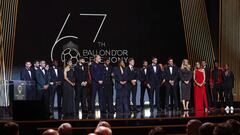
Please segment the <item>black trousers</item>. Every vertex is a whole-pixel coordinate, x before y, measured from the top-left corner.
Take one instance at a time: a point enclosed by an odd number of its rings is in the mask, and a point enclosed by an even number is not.
[[[77,85],[75,91],[75,95],[76,95],[75,99],[76,107],[75,107],[77,114],[79,111],[79,107],[80,109],[79,103],[81,103],[82,110],[83,112],[87,111],[87,101],[88,103],[87,98],[88,94],[87,87],[85,86]]]
[[[145,90],[147,90],[148,96],[149,98],[150,96],[150,89],[146,86],[148,85],[143,82],[141,82],[141,89],[140,102],[142,108],[144,108],[144,100]],[[149,100],[150,102],[150,99]],[[150,105],[151,105],[151,104],[150,103]]]
[[[37,90],[37,100],[39,100],[43,103],[44,109],[43,107],[44,111],[45,112],[47,113],[44,115],[49,116],[50,115],[50,111],[49,106],[50,108],[49,103],[49,89],[46,90],[42,89],[41,90]]]
[[[51,106],[50,110],[53,114],[54,109],[54,105],[55,93],[57,93],[57,100],[58,110],[58,114],[61,115],[62,111],[61,113],[62,103],[62,86],[60,85],[51,85],[49,89],[50,91],[49,95],[50,97],[50,106]]]
[[[125,85],[121,85],[123,86],[119,89],[116,89],[116,110],[117,114],[121,114],[120,115],[124,114],[128,114],[130,113],[129,104],[129,89],[126,84]]]
[[[233,97],[232,88],[224,88],[224,94],[225,98],[226,106],[233,106]]]
[[[103,99],[102,102],[103,102],[102,105],[103,103],[102,108],[104,109],[102,109],[105,114],[107,110],[108,113],[114,113],[113,100],[113,85],[111,84],[104,84],[103,87],[102,91],[102,95],[101,95]]]
[[[137,82],[136,85],[132,85],[131,83],[130,88],[130,89],[129,93],[130,91],[129,96],[131,92],[132,95],[131,99],[133,104],[133,109],[137,108],[136,107],[136,101],[137,87]]]
[[[179,101],[178,103],[177,91],[178,87],[177,84],[171,85],[170,83],[166,83],[166,91],[165,95],[166,93],[165,102],[165,108],[168,109],[171,107],[168,105],[172,105],[174,108],[178,108],[178,105]],[[169,102],[169,95],[171,99],[171,101],[175,102],[173,103]]]
[[[223,90],[221,85],[217,84],[215,84],[213,88],[212,95],[213,93],[213,106],[216,107],[217,107],[217,103],[218,101],[222,104],[224,100],[222,99],[224,99],[223,96]],[[219,99],[218,97],[219,94]]]
[[[212,107],[212,94],[209,83],[207,83],[205,84],[207,97],[208,102],[208,106],[211,107]]]

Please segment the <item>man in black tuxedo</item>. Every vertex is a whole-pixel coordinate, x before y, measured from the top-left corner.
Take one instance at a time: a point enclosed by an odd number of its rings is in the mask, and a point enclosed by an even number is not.
[[[138,73],[137,69],[134,66],[135,62],[133,58],[129,58],[128,60],[128,64],[129,64],[127,68],[126,66],[126,70],[129,78],[129,83],[128,81],[129,85],[130,93],[129,92],[129,96],[131,92],[132,94],[132,101],[133,105],[131,109],[132,111],[136,112],[140,111],[136,108],[136,102],[137,86]]]
[[[109,114],[113,114],[114,113],[113,104],[113,83],[112,79],[113,75],[113,70],[111,65],[110,67],[110,60],[108,58],[104,58],[103,73],[103,97],[105,102],[103,108],[105,108],[105,109]]]
[[[148,63],[145,59],[143,62],[143,67],[140,69],[139,74],[139,79],[141,82],[141,93],[140,100],[142,111],[144,110],[144,100],[145,90],[147,90],[148,96],[149,98],[150,94],[150,90],[147,85],[147,74],[148,72],[147,71]]]
[[[162,84],[164,81],[164,75],[159,65],[157,64],[158,60],[157,58],[153,57],[152,60],[152,64],[148,66],[147,73],[147,85],[150,90],[149,94],[150,104],[150,111],[153,112],[154,104],[154,90],[156,94],[155,95],[157,110],[159,111],[163,111],[162,110],[160,106],[160,88]]]
[[[50,112],[49,111],[49,90],[50,76],[49,72],[45,70],[46,62],[43,60],[40,61],[40,66],[36,71],[36,75],[37,91],[37,99],[43,102],[44,106],[44,108],[42,109],[44,109],[46,113],[46,117],[48,117]]]
[[[86,65],[85,64],[85,60],[82,56],[79,60],[79,62],[75,68],[74,73],[76,80],[76,87],[75,91],[77,92],[75,92],[76,96],[75,98],[76,104],[76,111],[78,114],[79,110],[79,104],[81,101],[82,112],[84,113],[88,113],[87,104],[88,100],[87,99],[88,93],[87,89],[88,81],[88,69]],[[88,105],[90,105],[89,102]]]
[[[57,99],[58,111],[58,115],[60,119],[61,117],[61,113],[62,115],[61,109],[62,105],[61,107],[62,99],[62,90],[63,74],[63,70],[59,68],[59,66],[57,65],[59,65],[57,60],[53,60],[52,65],[53,66],[49,69],[50,77],[50,88],[49,86],[50,92],[50,104],[51,108],[50,110],[53,114],[54,108],[54,102],[55,92],[57,95]]]
[[[165,77],[166,83],[165,81],[166,87],[165,107],[168,111],[170,109],[169,105],[171,105],[169,102],[169,95],[172,102],[173,101],[175,102],[173,103],[172,103],[172,107],[173,105],[174,109],[179,110],[178,104],[178,102],[179,104],[177,95],[178,85],[179,84],[178,81],[179,71],[178,67],[174,65],[173,60],[174,59],[170,58],[168,60],[168,65],[165,69],[164,71],[165,73]]]
[[[201,65],[205,72],[205,83],[206,91],[208,102],[208,108],[209,106],[208,110],[212,105],[212,96],[210,86],[210,74],[211,70],[210,69],[207,65],[207,62],[204,60],[202,60],[201,63]]]
[[[35,80],[35,74],[33,70],[31,68],[32,65],[30,61],[26,61],[25,63],[25,67],[21,70],[20,75],[20,80],[26,81],[26,99],[29,100],[34,100],[36,99],[36,95]]]

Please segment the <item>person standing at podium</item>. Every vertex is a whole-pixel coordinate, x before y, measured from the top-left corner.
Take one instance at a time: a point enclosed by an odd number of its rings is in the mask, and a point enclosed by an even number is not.
[[[34,83],[35,83],[35,76],[34,72],[31,68],[32,64],[30,61],[25,61],[25,67],[21,70],[20,75],[20,80],[25,81],[26,81],[27,84],[26,89],[26,100],[35,100],[36,98],[36,91]]]
[[[49,72],[46,70],[45,69],[46,64],[45,60],[41,60],[40,62],[40,66],[36,71],[36,75],[37,91],[37,99],[43,102],[44,104],[44,108],[47,114],[45,115],[49,115],[49,90],[50,76]]]

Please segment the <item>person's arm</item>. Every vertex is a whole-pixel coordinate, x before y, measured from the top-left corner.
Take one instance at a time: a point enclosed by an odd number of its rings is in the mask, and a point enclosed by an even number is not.
[[[204,85],[206,77],[205,72],[206,71],[202,70],[203,72],[203,76],[204,78],[202,83],[200,84],[201,86]]]
[[[69,71],[69,68],[66,67],[64,70],[64,80],[65,80],[70,84],[73,86],[76,85],[74,83],[69,80],[67,76],[67,72]]]
[[[194,70],[193,75],[193,79],[195,83],[195,84],[199,86],[198,82],[196,80],[196,72],[195,74],[196,70]]]

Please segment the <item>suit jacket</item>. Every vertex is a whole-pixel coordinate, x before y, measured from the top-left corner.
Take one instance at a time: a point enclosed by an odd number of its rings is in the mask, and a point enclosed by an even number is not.
[[[45,72],[45,75],[43,72],[40,68],[37,70],[36,71],[36,78],[37,88],[38,90],[42,90],[44,86],[45,85],[49,85],[50,81],[50,74],[48,70],[47,72],[44,68]]]
[[[86,65],[80,65],[78,64],[74,69],[74,73],[77,84],[78,85],[79,85],[83,82],[88,81],[88,69]]]
[[[114,69],[110,66],[107,67],[103,65],[103,84],[106,85],[113,85],[112,76],[113,70]],[[108,67],[108,71],[107,69]]]
[[[210,68],[206,67],[204,68],[205,74],[205,82],[208,83],[209,83],[210,79]]]
[[[102,70],[103,68],[101,64],[96,64],[98,63],[93,62],[91,66],[91,73],[92,83],[94,84],[98,84],[98,81],[103,80],[103,71]]]
[[[223,86],[224,89],[228,90],[234,88],[234,75],[232,71],[231,72],[230,70],[228,74],[230,74],[226,76],[224,72],[222,72]]]
[[[158,64],[157,66],[156,64],[156,73],[154,72],[154,68],[152,64],[148,66],[147,71],[147,83],[152,87],[160,87],[162,82],[164,78],[164,76],[163,72]]]
[[[147,70],[149,69],[146,68],[141,68],[139,71],[139,80],[142,82],[146,82],[147,84],[147,75],[148,71]],[[145,70],[146,69],[146,75],[145,73],[144,69]]]
[[[31,69],[30,68],[31,76],[30,75],[27,69],[25,68],[23,68],[20,73],[20,80],[29,81],[35,81],[35,72]]]
[[[176,86],[178,79],[179,75],[179,71],[178,67],[174,65],[172,71],[172,75],[170,72],[169,66],[168,66],[164,69],[164,73],[166,81],[166,83],[169,83],[170,80],[172,80],[176,83],[174,83]]]
[[[114,72],[115,83],[115,87],[116,89],[120,89],[127,86],[128,84],[127,83],[124,85],[120,84],[120,81],[127,81],[128,83],[129,79],[128,74],[125,67],[123,70],[123,75],[121,72],[120,67],[116,67],[115,66],[114,70],[113,74]]]
[[[57,68],[57,75],[56,75],[54,67],[51,67],[49,70],[50,78],[50,82],[54,82],[53,83],[60,81],[62,82],[64,78],[63,75],[63,70],[59,68]]]

